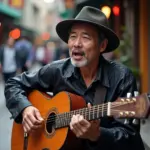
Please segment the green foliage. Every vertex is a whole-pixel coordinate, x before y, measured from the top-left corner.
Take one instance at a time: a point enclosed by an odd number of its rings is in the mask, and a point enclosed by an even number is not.
[[[115,54],[117,61],[118,61],[129,67],[132,71],[135,76],[138,77],[139,77],[140,72],[139,69],[140,68],[138,68],[133,65],[133,61],[131,60],[135,59],[133,57],[133,49],[131,40],[131,36],[129,32],[127,31],[125,27],[123,27],[121,28],[122,32],[122,37],[120,41],[120,46],[116,49]]]

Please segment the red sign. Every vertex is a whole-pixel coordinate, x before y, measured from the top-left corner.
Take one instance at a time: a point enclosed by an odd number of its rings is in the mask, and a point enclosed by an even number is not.
[[[118,6],[114,6],[113,8],[113,12],[115,16],[119,16],[120,12],[120,7]]]
[[[24,5],[24,0],[9,0],[9,4],[10,6],[18,9],[22,9]]]

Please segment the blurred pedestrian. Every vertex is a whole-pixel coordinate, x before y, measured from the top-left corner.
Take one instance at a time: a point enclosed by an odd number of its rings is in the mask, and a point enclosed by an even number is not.
[[[11,77],[15,76],[18,68],[17,64],[18,64],[17,62],[18,60],[16,56],[16,50],[14,46],[15,42],[16,41],[12,38],[10,37],[8,38],[6,43],[0,47],[0,67],[2,72],[3,78],[5,82]]]
[[[22,35],[20,39],[16,42],[15,47],[17,51],[17,56],[19,63],[20,71],[22,72],[26,71],[31,67],[33,59],[33,48],[31,43],[28,39],[27,36],[23,35]]]
[[[49,63],[53,60],[53,50],[51,46],[47,46],[50,44],[47,43],[43,43],[45,44],[42,44],[37,47],[35,51],[35,55],[36,61],[37,62],[42,66],[43,66]]]

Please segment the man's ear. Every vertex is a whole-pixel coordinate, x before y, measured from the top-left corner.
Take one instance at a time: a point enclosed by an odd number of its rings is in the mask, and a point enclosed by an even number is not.
[[[104,52],[107,46],[108,42],[108,41],[109,40],[105,39],[101,42],[100,47],[100,53]]]

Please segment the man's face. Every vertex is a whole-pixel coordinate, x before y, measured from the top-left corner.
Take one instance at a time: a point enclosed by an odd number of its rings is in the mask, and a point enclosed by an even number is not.
[[[95,27],[91,25],[84,23],[78,23],[72,26],[68,41],[69,52],[71,59],[72,64],[75,66],[79,67],[83,67],[93,63],[96,60],[98,60],[100,53],[100,49],[98,37],[98,33]]]

